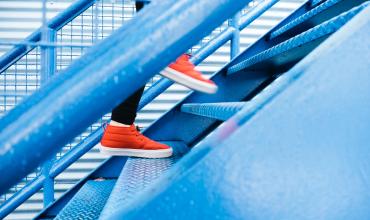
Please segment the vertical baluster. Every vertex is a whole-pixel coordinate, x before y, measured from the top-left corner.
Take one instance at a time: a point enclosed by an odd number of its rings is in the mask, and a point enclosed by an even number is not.
[[[230,51],[230,58],[232,59],[239,54],[240,50],[240,31],[239,27],[240,17],[240,12],[234,15],[234,16],[229,22],[229,26],[234,28],[234,32],[231,40]]]
[[[47,8],[46,6],[47,0],[43,0],[42,11],[42,29],[41,42],[48,44],[48,46],[41,46],[41,87],[45,84],[55,72],[56,66],[56,56],[55,47],[49,44],[54,44],[56,40],[56,31],[47,27],[46,20],[47,22],[46,14]],[[50,169],[52,168],[55,158],[54,156],[48,160],[43,164],[42,169],[42,173],[46,178],[43,185],[44,205],[45,207],[54,201],[54,178],[50,177]]]

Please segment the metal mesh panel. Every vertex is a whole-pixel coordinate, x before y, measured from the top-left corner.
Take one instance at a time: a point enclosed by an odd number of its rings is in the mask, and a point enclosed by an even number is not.
[[[26,55],[5,71],[0,74],[0,117],[10,110],[22,100],[27,95],[31,94],[39,88],[40,76],[39,77],[40,63],[40,53],[38,48],[35,48]]]

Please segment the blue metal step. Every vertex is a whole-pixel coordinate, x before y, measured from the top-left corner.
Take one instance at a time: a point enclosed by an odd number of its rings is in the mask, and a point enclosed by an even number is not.
[[[340,28],[362,10],[370,3],[365,1],[365,3],[329,20],[294,37],[251,57],[232,66],[228,70],[228,74],[236,73],[243,70],[258,71],[279,71],[283,72],[287,70],[309,53],[332,34]]]
[[[188,147],[182,142],[161,142],[172,147],[174,151],[174,155],[170,158],[156,159],[134,158],[128,158],[128,159],[105,206],[103,211],[99,219],[110,219],[109,215],[110,216],[117,210],[118,210],[132,200],[141,192],[154,181],[161,176],[161,174],[167,170],[177,161],[188,151]]]
[[[369,143],[370,88],[369,83],[370,79],[368,58],[370,54],[370,44],[370,6],[301,62],[274,82],[270,87],[257,96],[259,107],[252,111],[244,108],[223,125],[226,131],[235,126],[237,130],[230,135],[218,132],[223,141],[211,134],[194,149],[206,148],[211,149],[209,153],[185,172],[178,174],[176,178],[171,178],[167,175],[155,186],[159,188],[165,184],[165,189],[151,188],[128,209],[124,207],[116,212],[112,219],[253,219],[257,220],[274,219],[370,219],[369,204],[369,182],[370,164],[368,158],[370,154]],[[170,173],[194,153],[190,152],[167,173]]]
[[[117,180],[89,180],[85,184],[73,198],[61,211],[56,217],[55,220],[80,219],[89,219],[94,220],[98,218]]]
[[[224,102],[222,103],[197,103],[183,104],[181,107],[181,111],[184,112],[196,115],[203,116],[207,117],[224,121],[228,119],[234,115],[237,112],[242,109],[246,102]]]
[[[285,37],[289,38],[320,24],[325,21],[330,19],[350,9],[359,5],[366,0],[327,0],[321,4],[304,14],[293,20],[287,24],[281,27],[274,31],[270,35],[270,39],[273,39],[277,37]]]

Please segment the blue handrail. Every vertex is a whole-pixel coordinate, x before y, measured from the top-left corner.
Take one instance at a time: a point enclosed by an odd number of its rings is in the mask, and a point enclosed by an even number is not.
[[[0,136],[0,145],[1,159],[0,172],[9,177],[0,183],[0,193],[2,193],[30,172],[87,126],[117,105],[119,100],[126,98],[138,88],[145,84],[147,80],[225,20],[246,4],[248,0],[234,2],[226,0],[187,1],[183,0],[175,2],[168,0],[159,4],[155,2],[148,6],[141,15],[131,20],[128,25],[119,29],[112,35],[92,49],[77,62],[71,65],[64,73],[57,76],[50,82],[29,98],[22,104],[32,107],[20,114],[8,114],[0,121],[0,125],[4,128]],[[100,105],[94,105],[95,101],[99,101]],[[9,118],[14,123],[8,124]],[[33,149],[38,146],[37,152]],[[149,48],[152,53],[147,53]],[[120,88],[125,87],[125,91]]]
[[[279,0],[271,0],[260,3],[257,7],[255,7],[240,18],[242,21],[238,23],[238,27],[234,25],[226,29],[217,35],[215,37],[193,54],[191,61],[196,65],[200,63],[219,48],[232,38],[233,34],[235,34],[237,28],[241,30],[248,26],[251,22],[275,4]],[[100,126],[100,128],[88,136],[84,141],[80,143],[60,159],[57,162],[51,169],[49,175],[52,179],[61,173],[69,166],[98,143],[104,130]],[[45,175],[41,175],[29,183],[0,206],[0,218],[3,218],[25,201],[37,191],[42,188],[42,184],[45,179]],[[141,109],[174,83],[166,78],[162,78],[145,91],[138,108]],[[229,49],[233,51],[233,47],[239,47],[239,44],[235,44]]]

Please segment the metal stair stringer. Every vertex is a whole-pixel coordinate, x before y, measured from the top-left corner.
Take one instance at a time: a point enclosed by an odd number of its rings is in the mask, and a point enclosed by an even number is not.
[[[293,68],[278,79],[267,89],[255,97],[254,101],[259,103],[255,109],[243,109],[235,116],[225,123],[224,129],[195,147],[195,151],[212,148],[208,155],[196,164],[180,162],[175,167],[191,165],[186,173],[178,174],[175,178],[168,176],[159,179],[155,187],[145,190],[134,203],[128,204],[110,217],[114,218],[139,219],[188,219],[207,218],[230,219],[369,219],[368,203],[370,196],[368,185],[369,181],[370,164],[367,159],[370,151],[367,146],[370,141],[368,116],[370,112],[370,88],[367,84],[370,80],[368,57],[370,53],[370,48],[362,46],[370,44],[370,32],[364,31],[370,29],[370,7],[363,11]],[[234,126],[239,126],[237,130],[228,136],[224,133]]]

